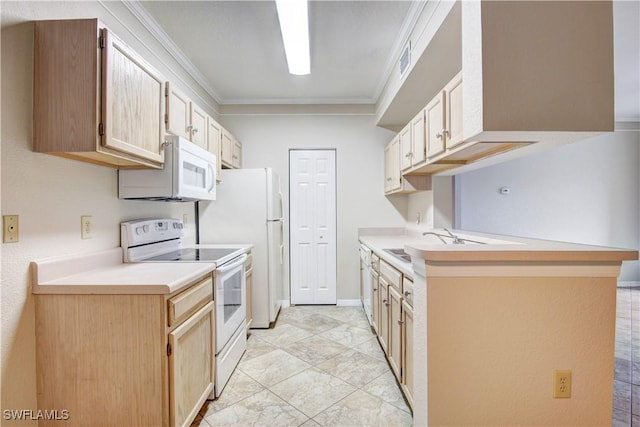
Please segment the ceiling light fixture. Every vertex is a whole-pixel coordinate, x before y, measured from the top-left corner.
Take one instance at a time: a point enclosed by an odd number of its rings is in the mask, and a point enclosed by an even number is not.
[[[310,74],[310,57],[309,40],[308,7],[307,0],[276,0],[277,10],[283,42],[290,74],[299,75],[306,75]]]

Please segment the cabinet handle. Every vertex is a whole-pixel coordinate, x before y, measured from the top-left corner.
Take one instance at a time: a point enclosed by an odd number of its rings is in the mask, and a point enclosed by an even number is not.
[[[442,139],[443,138],[443,134],[441,133],[437,133],[436,136],[438,139]]]
[[[404,291],[404,296],[408,296],[412,293],[410,291]]]
[[[384,299],[386,300],[381,301],[387,306],[388,306],[391,304],[387,301],[389,300]]]
[[[402,325],[404,322],[401,320],[397,320],[398,325]]]
[[[198,128],[193,128],[192,131],[194,134],[198,132]]]
[[[390,177],[389,177],[385,180],[390,181],[393,179]]]
[[[187,132],[192,132],[190,131],[194,128],[193,127],[192,125],[188,125],[186,128]]]
[[[379,291],[378,290],[377,288],[373,288],[374,293],[375,291]]]

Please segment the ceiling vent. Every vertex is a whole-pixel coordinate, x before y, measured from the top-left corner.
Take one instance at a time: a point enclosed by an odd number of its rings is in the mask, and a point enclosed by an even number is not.
[[[411,41],[409,41],[403,50],[400,59],[400,75],[403,76],[408,69],[411,63]]]

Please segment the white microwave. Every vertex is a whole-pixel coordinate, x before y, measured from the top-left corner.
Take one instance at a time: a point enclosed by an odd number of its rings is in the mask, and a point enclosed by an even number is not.
[[[165,161],[163,169],[123,170],[118,170],[118,198],[123,199],[137,199],[163,201],[182,201],[187,202],[201,200],[216,200],[216,156],[182,137],[168,135],[165,139]]]

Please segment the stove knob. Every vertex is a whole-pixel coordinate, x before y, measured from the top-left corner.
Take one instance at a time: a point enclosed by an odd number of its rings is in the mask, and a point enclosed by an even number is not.
[[[136,227],[135,229],[135,233],[138,235],[140,235],[142,232],[142,227],[138,226],[140,227]]]
[[[149,231],[149,225],[144,225],[143,228],[143,232],[146,233]]]

